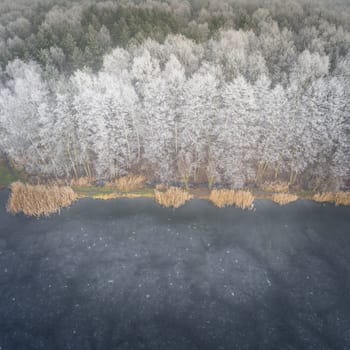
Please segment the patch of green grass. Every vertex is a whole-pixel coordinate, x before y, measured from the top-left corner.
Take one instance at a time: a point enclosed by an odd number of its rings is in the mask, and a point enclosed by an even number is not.
[[[154,196],[154,189],[152,188],[144,188],[144,189],[132,192],[131,193],[140,197],[142,197],[153,198]]]
[[[86,186],[72,186],[73,190],[80,196],[85,197],[93,197],[100,194],[109,194],[114,193],[113,189],[108,188],[104,187]]]
[[[135,191],[127,192],[116,191],[115,189],[106,187],[97,187],[93,186],[89,187],[82,187],[74,186],[72,187],[75,193],[76,193],[81,197],[95,198],[102,197],[115,194],[122,196],[120,197],[131,195],[129,196],[136,197],[140,197],[153,198],[154,196],[154,190],[151,188],[143,188],[145,189]]]
[[[17,180],[21,179],[21,178],[20,174],[16,171],[8,168],[4,162],[0,162],[0,187],[4,187],[8,186],[13,182],[17,181]]]
[[[309,199],[311,200],[316,193],[310,190],[298,190],[300,191],[296,191],[295,193],[299,198],[300,199]]]

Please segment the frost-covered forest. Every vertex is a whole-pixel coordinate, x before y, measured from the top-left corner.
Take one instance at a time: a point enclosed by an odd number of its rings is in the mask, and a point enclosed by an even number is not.
[[[339,189],[350,176],[350,6],[339,2],[305,1],[243,1],[235,0],[199,1],[53,1],[5,0],[0,5],[0,153],[14,166],[30,174],[50,178],[69,178],[85,176],[106,180],[130,173],[145,174],[148,179],[161,182],[224,183],[238,188],[274,179],[283,180],[313,190]]]

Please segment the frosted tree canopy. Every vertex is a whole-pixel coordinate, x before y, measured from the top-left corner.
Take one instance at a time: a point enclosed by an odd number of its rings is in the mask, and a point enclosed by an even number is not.
[[[239,188],[272,179],[286,180],[308,189],[339,189],[350,176],[350,8],[341,3],[290,1],[245,2],[241,1],[209,1],[203,5],[201,1],[35,1],[4,1],[0,7],[0,153],[14,166],[32,175],[48,178],[69,178],[86,176],[107,180],[130,173],[144,174],[149,180],[165,183],[181,181],[196,183],[220,183]]]

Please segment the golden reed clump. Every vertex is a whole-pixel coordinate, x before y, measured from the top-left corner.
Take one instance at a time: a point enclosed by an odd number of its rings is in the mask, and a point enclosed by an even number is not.
[[[333,193],[329,192],[325,193],[318,193],[313,196],[313,200],[317,202],[324,203],[328,202],[329,203],[335,203],[336,205],[340,205],[349,206],[350,204],[350,192],[341,191],[339,192]]]
[[[11,194],[7,206],[8,213],[15,214],[23,212],[25,215],[38,217],[43,216],[47,216],[53,213],[59,212],[61,208],[67,207],[73,203],[78,197],[76,193],[68,186],[44,185],[30,185],[19,182],[16,182],[11,185]]]
[[[342,192],[337,192],[335,195],[335,204],[337,205],[350,206],[350,192],[340,191]]]
[[[209,199],[214,205],[220,208],[222,208],[226,206],[231,206],[235,204],[235,191],[233,190],[224,189],[220,190],[212,190],[210,194]]]
[[[316,202],[324,203],[329,202],[335,202],[335,194],[330,192],[325,192],[327,193],[318,193],[314,195],[312,199]]]
[[[185,204],[185,203],[193,198],[191,194],[181,188],[171,187],[165,191],[160,191],[156,190],[154,191],[155,195],[155,199],[157,203],[164,207],[169,208],[169,207],[178,208]]]
[[[285,205],[292,202],[296,201],[298,198],[298,196],[294,194],[286,193],[275,193],[277,194],[273,194],[272,199],[275,202],[281,205]]]
[[[284,192],[288,192],[289,188],[289,183],[287,182],[279,181],[275,181],[273,182],[267,182],[263,184],[262,185],[261,187],[263,191],[270,192],[274,192],[279,193]]]
[[[254,198],[253,194],[249,191],[245,191],[241,190],[237,191],[225,189],[220,190],[212,190],[210,194],[209,199],[215,206],[221,208],[234,205],[243,209],[252,209],[253,207]]]
[[[139,175],[126,175],[128,176],[121,177],[110,182],[106,184],[106,187],[110,187],[114,188],[119,191],[124,192],[136,191],[141,189],[144,188],[146,180],[147,179],[143,176]]]
[[[245,191],[239,190],[241,191],[237,191],[235,196],[236,198],[236,200],[235,205],[240,208],[243,209],[252,209],[253,207],[254,198],[253,194],[249,191]]]

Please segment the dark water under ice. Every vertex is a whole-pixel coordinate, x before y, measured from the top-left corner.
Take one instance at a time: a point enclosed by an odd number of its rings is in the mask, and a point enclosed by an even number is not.
[[[257,202],[255,211],[244,211],[234,208],[216,209],[207,202],[196,200],[177,210],[162,209],[150,200],[142,199],[107,201],[82,200],[59,215],[41,219],[8,216],[4,207],[9,193],[3,190],[0,194],[0,350],[60,349],[105,350],[148,349],[152,350],[281,349],[350,349],[350,208],[301,201],[284,207],[265,201]]]

